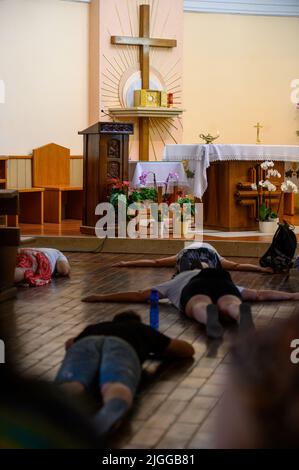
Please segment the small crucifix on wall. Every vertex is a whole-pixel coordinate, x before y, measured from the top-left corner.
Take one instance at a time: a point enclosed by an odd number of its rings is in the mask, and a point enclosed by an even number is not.
[[[258,123],[253,127],[257,129],[256,145],[257,144],[261,144],[262,142],[260,138],[260,130],[263,129],[264,126],[261,125],[259,121]]]

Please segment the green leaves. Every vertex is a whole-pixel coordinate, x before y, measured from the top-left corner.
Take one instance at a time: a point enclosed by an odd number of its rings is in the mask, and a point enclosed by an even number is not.
[[[267,207],[265,203],[264,203],[260,205],[259,212],[259,220],[263,222],[264,221],[266,221],[270,219],[274,219],[277,218],[277,213],[272,211],[272,209],[268,207]]]

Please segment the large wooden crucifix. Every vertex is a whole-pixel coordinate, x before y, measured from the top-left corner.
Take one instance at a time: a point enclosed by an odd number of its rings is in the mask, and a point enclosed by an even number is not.
[[[139,33],[140,37],[116,36],[111,36],[111,43],[115,45],[119,45],[140,46],[140,62],[142,85],[142,89],[149,89],[150,85],[150,47],[155,47],[172,48],[177,46],[177,41],[172,39],[168,39],[150,38],[150,5],[140,5],[140,26]],[[139,156],[140,160],[149,161],[149,117],[143,117],[139,119]]]

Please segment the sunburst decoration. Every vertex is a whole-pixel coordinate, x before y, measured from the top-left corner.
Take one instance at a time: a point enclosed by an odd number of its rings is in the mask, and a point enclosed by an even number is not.
[[[115,49],[112,57],[102,56],[105,63],[105,70],[102,74],[101,96],[102,106],[107,113],[110,107],[125,107],[122,97],[122,85],[127,75],[135,71],[140,70],[139,57],[139,47],[126,45]],[[173,8],[169,5],[168,10],[164,8],[159,9],[164,0],[135,0],[135,4],[132,0],[123,0],[126,4],[126,10],[127,18],[121,15],[118,4],[114,2],[115,13],[120,29],[121,35],[135,37],[139,36],[139,24],[140,6],[145,4],[150,5],[150,33],[151,37],[161,37],[165,36],[165,31],[169,25]],[[151,73],[156,70],[163,79],[165,88],[168,93],[173,93],[175,106],[182,106],[182,79],[181,74],[177,71],[181,65],[181,61],[180,57],[174,64],[172,54],[163,49],[150,47],[150,55]],[[158,148],[157,142],[168,143],[178,143],[176,137],[178,130],[182,131],[182,118],[179,117],[165,119],[157,118],[150,118],[150,145],[153,151],[154,158],[159,161]],[[107,29],[109,37],[116,33]],[[158,23],[158,18],[162,13],[164,17]]]

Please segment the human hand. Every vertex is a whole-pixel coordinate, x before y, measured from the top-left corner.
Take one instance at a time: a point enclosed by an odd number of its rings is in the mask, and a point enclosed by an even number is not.
[[[113,267],[123,267],[127,265],[127,262],[126,261],[123,261],[116,263],[111,266]]]
[[[69,338],[65,343],[65,350],[67,350],[72,346],[74,342],[74,338]]]
[[[261,267],[260,270],[260,272],[273,274],[274,272],[273,268],[269,267],[264,267],[266,268]]]

